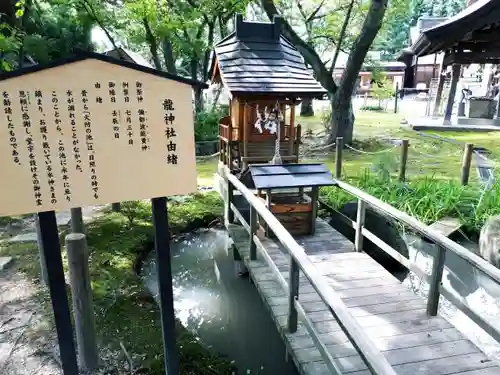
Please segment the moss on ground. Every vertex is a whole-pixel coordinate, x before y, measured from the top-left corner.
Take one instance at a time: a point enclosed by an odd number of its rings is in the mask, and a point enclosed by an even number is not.
[[[120,341],[135,360],[135,365],[144,367],[148,374],[163,374],[163,352],[159,309],[154,300],[144,288],[141,280],[134,270],[138,256],[151,249],[153,228],[150,219],[151,213],[150,204],[143,202],[123,202],[124,213],[107,213],[87,225],[88,244],[90,253],[89,261],[98,333],[101,347],[109,348],[114,352],[120,352]],[[171,234],[175,235],[191,230],[196,226],[207,225],[222,216],[222,202],[214,192],[203,194],[195,194],[182,203],[169,201],[169,219]],[[233,364],[207,349],[189,332],[178,321],[177,330],[177,338],[182,375],[234,374],[235,369]],[[0,255],[14,256],[17,268],[32,279],[37,280],[40,274],[40,269],[36,244],[13,244],[0,246]],[[43,290],[39,296],[48,315],[52,320],[47,291]]]

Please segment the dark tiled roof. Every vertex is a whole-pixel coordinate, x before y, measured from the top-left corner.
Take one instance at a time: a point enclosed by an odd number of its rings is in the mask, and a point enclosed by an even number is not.
[[[305,66],[303,58],[295,47],[285,38],[281,35],[280,30],[281,23],[279,18],[275,18],[274,23],[266,23],[244,22],[240,16],[236,17],[236,31],[224,39],[215,46],[215,57],[212,63],[212,70],[217,60],[223,83],[232,94],[268,94],[301,97],[308,97],[322,96],[326,91],[313,77]]]
[[[434,53],[458,46],[463,42],[476,42],[472,33],[488,29],[492,33],[498,33],[500,20],[500,0],[479,0],[451,18],[432,27],[423,31],[412,47],[413,53],[418,56],[422,56]],[[490,43],[491,48],[497,50],[496,46]]]

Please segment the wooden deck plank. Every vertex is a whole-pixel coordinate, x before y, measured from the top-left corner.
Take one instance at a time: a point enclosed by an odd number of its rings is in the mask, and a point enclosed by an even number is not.
[[[449,375],[453,374],[470,375],[473,370],[478,374],[483,375],[498,374],[499,368],[493,361],[484,361],[484,354],[480,353],[468,354],[417,362],[406,363],[394,366],[394,369],[398,375]],[[329,371],[321,361],[305,363],[304,369],[306,374],[323,375],[330,375]],[[345,372],[345,374],[354,375],[372,375],[371,371],[365,370],[351,372]]]
[[[352,244],[322,221],[318,220],[318,235],[297,237],[309,258],[341,298],[364,331],[394,367],[398,375],[446,375],[450,374],[483,375],[500,374],[500,365],[493,363],[443,317],[427,317],[425,300],[417,296],[366,254],[354,252]],[[283,289],[268,265],[258,253],[256,261],[249,261],[248,235],[241,227],[230,226],[230,231],[250,273],[282,336],[289,351],[301,374],[308,375],[329,374],[325,365],[310,335],[300,320],[297,332],[292,334],[287,332],[288,299],[287,290]],[[326,348],[345,374],[360,375],[371,375],[367,368],[325,304],[305,276],[301,275],[299,283],[299,300]],[[287,282],[290,263],[289,256],[277,241],[263,237],[261,241],[283,278]]]
[[[447,237],[448,237],[455,232],[461,228],[463,224],[459,218],[445,217],[431,224],[429,227]]]

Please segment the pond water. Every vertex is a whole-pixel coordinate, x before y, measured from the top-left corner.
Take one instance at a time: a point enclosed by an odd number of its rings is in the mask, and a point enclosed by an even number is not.
[[[500,286],[494,282],[488,277],[475,269],[467,262],[448,250],[443,277],[443,284],[449,287],[457,295],[465,298],[469,306],[484,319],[500,330]],[[451,323],[486,353],[493,358],[500,358],[500,343],[497,342],[447,300],[441,297],[440,304],[440,313],[448,318]],[[426,273],[430,274],[432,269],[432,260],[436,252],[435,245],[425,241],[418,237],[410,235],[404,235],[409,248],[410,259],[416,262]],[[427,297],[428,293],[428,284],[411,272],[403,283],[418,294]],[[478,255],[478,245],[464,238],[456,242]]]
[[[189,235],[178,242],[173,243],[171,249],[173,255],[172,264],[174,299],[176,315],[186,327],[199,337],[203,343],[235,362],[241,374],[279,375],[299,375],[291,360],[286,363],[285,356],[285,346],[268,311],[262,302],[255,286],[246,278],[238,275],[232,257],[228,252],[229,237],[223,230],[208,229]],[[151,253],[144,265],[142,274],[146,286],[153,295],[157,296],[156,269],[155,254]]]

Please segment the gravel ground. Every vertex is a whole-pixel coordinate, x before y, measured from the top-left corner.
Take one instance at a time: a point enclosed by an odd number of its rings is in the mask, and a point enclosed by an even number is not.
[[[37,291],[37,287],[12,268],[0,273],[0,374],[5,375],[58,375],[63,373],[55,359],[54,351],[57,344],[47,327],[49,326],[39,313],[40,308],[35,301],[34,296]]]

